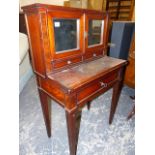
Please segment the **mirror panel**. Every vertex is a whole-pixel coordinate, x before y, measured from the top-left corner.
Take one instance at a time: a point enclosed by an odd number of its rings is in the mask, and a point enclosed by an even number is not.
[[[79,40],[79,36],[78,32],[79,34],[78,28],[79,30],[79,20],[77,19],[53,19],[54,27],[54,31],[55,45],[55,49],[56,53],[60,53],[67,52],[71,50],[79,48],[79,42],[78,44]]]
[[[104,26],[104,21],[102,20],[89,20],[88,31],[88,46],[92,46],[100,44],[103,42],[101,37],[103,32],[103,27],[104,29],[103,24]]]

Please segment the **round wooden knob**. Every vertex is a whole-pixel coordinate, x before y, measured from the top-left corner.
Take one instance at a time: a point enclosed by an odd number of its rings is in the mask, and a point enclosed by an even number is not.
[[[96,57],[96,53],[94,53],[93,56]]]
[[[67,64],[71,64],[72,63],[69,59],[67,62]]]

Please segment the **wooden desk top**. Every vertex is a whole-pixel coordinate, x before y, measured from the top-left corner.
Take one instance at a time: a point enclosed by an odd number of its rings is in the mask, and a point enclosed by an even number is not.
[[[62,85],[66,88],[69,89],[74,89],[78,88],[87,83],[99,77],[103,76],[108,73],[114,70],[127,63],[126,60],[122,60],[106,56],[101,58],[100,58],[93,61],[87,62],[79,65],[62,71],[57,73],[51,74],[48,77],[53,80]]]

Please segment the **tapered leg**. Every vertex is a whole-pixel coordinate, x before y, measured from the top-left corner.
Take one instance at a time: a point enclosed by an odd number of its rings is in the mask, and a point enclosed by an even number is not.
[[[70,155],[76,155],[78,140],[79,131],[81,118],[81,111],[79,111],[75,113],[69,113],[67,110],[66,113],[66,119],[68,131],[69,146],[70,150]]]
[[[129,113],[127,119],[128,121],[135,113],[135,104],[134,104],[131,111]]]
[[[43,91],[39,90],[39,93],[41,105],[43,114],[46,127],[48,137],[51,137],[51,104],[49,102],[49,98]]]
[[[88,101],[87,104],[87,109],[90,110],[91,102],[92,101]]]
[[[80,109],[77,111],[76,118],[76,124],[77,134],[76,132],[77,138],[77,143],[78,145],[78,140],[80,128],[81,119],[82,115],[82,109]]]
[[[122,87],[122,81],[118,82],[114,85],[113,90],[112,100],[110,112],[109,123],[110,125],[112,123],[113,119],[116,109],[118,102]]]

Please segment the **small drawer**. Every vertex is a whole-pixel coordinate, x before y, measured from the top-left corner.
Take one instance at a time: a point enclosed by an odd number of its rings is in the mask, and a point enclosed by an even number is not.
[[[71,58],[57,61],[53,62],[53,65],[55,69],[61,68],[67,66],[78,63],[82,61],[82,57],[77,57],[75,58]]]
[[[117,76],[118,74],[119,73],[115,72],[113,73],[112,73],[109,75],[105,77],[99,78],[101,79],[96,80],[93,82],[89,84],[77,93],[77,98],[78,102],[80,102],[90,97],[95,94],[101,90],[106,89],[111,86],[112,83],[117,80]]]
[[[99,50],[101,51],[89,52],[91,53],[87,52],[84,56],[84,59],[93,59],[98,57],[102,55],[103,55],[103,51]]]

